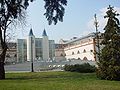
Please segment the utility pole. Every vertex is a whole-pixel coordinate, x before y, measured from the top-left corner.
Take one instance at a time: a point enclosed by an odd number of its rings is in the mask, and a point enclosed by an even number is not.
[[[31,72],[34,72],[33,65],[33,40],[31,36]]]
[[[100,32],[98,32],[98,27],[99,27],[97,19],[96,14],[94,16],[95,20],[94,23],[96,31],[96,38],[95,38],[97,42],[96,41],[97,50],[99,51],[96,51],[97,57],[99,62],[100,58],[100,43],[99,38],[100,40],[99,35]]]

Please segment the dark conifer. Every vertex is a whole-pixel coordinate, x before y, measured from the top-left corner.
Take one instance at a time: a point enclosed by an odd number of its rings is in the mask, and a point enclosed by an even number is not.
[[[120,80],[120,28],[119,24],[120,25],[119,21],[116,17],[116,16],[120,15],[115,12],[117,11],[114,11],[113,7],[109,6],[108,9],[109,10],[105,13],[108,14],[104,17],[107,18],[108,18],[107,24],[104,29],[105,31],[102,36],[103,39],[101,43],[103,47],[101,51],[100,58],[99,62],[98,60],[98,65],[97,76],[102,79],[111,80]]]

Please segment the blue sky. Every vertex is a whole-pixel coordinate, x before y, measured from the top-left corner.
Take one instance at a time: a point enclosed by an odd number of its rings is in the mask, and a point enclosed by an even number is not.
[[[36,0],[32,3],[31,3],[27,11],[27,16],[28,14],[26,21],[27,19],[27,26],[23,28],[19,28],[16,35],[17,35],[17,38],[26,38],[26,37],[28,34],[31,27],[32,27],[34,35],[37,37],[41,37],[42,33],[45,27],[50,40],[51,39],[55,40],[55,42],[57,42],[61,39],[70,39],[75,36],[77,37],[81,37],[91,32],[95,32],[95,29],[93,24],[94,22],[94,18],[93,18],[95,13],[96,13],[98,18],[99,24],[99,29],[101,32],[104,26],[106,21],[105,20],[103,17],[105,13],[106,9],[109,5],[114,6],[116,10],[120,13],[120,0],[68,0],[68,4],[65,8],[65,14],[63,22],[58,22],[57,25],[48,25],[48,23],[44,15],[43,15],[45,11],[44,6],[44,1],[42,0]],[[120,18],[119,16],[118,18]]]

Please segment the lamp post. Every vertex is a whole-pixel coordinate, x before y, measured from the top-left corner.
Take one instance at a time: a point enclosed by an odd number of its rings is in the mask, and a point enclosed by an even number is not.
[[[31,72],[34,72],[33,65],[33,40],[31,36]]]
[[[98,51],[96,53],[98,57],[98,62],[100,59],[100,45],[99,41],[99,37],[98,33],[99,35],[98,28],[99,27],[97,19],[96,14],[94,15],[95,21],[94,22],[96,31],[96,35],[97,45],[96,44]]]

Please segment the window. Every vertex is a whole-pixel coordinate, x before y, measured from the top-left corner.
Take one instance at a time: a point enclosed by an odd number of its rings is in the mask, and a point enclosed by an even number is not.
[[[93,52],[93,50],[90,50],[90,52]]]
[[[88,60],[87,57],[84,57],[83,60]]]
[[[77,53],[78,54],[80,54],[79,50]]]
[[[74,52],[72,52],[72,55],[74,55]]]
[[[86,50],[84,48],[83,53],[86,53]]]
[[[66,54],[63,55],[66,56]]]
[[[17,57],[16,53],[14,56],[15,57]]]
[[[63,56],[62,52],[60,56]]]
[[[7,53],[6,57],[10,58],[10,55],[8,54]]]

